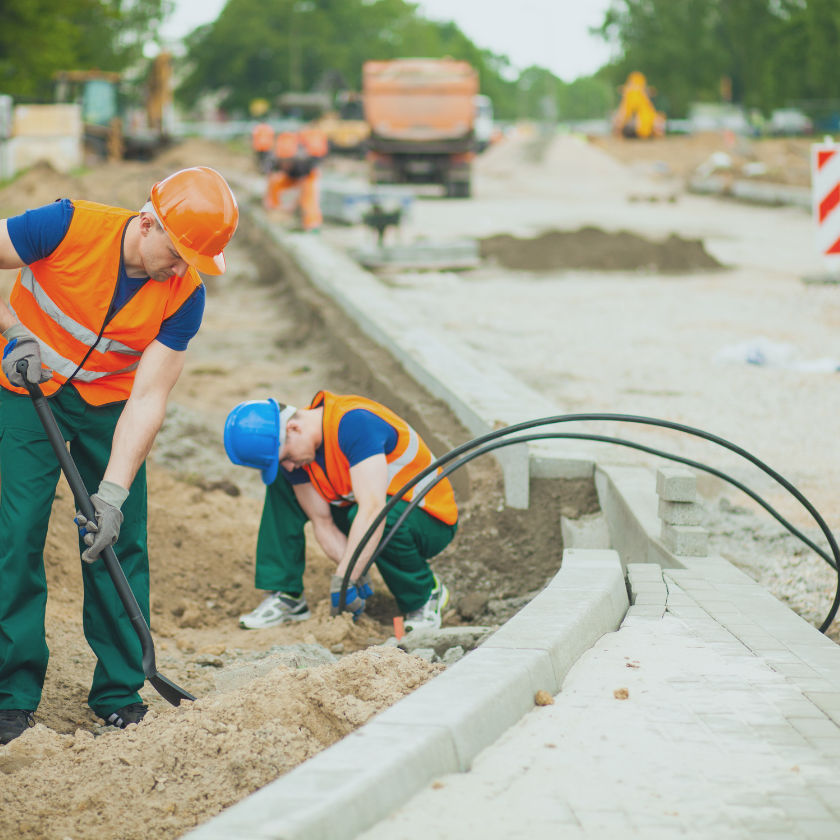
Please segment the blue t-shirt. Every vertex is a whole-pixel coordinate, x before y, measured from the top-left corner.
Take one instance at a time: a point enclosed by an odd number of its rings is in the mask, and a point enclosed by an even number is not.
[[[8,233],[16,252],[27,265],[49,256],[58,246],[66,234],[73,216],[74,208],[70,199],[62,199],[50,204],[28,211],[7,220]],[[201,324],[205,303],[205,289],[203,282],[173,314],[164,320],[156,339],[173,350],[185,350]],[[111,319],[150,278],[128,278],[121,258],[116,291],[106,321]]]
[[[376,454],[388,454],[394,450],[398,440],[397,431],[391,424],[369,410],[360,408],[351,410],[344,414],[339,422],[338,431],[338,447],[347,459],[351,467]],[[309,476],[303,468],[297,468],[291,471],[281,469],[281,473],[294,485],[309,482]],[[324,449],[323,443],[315,452],[315,460],[326,472]]]

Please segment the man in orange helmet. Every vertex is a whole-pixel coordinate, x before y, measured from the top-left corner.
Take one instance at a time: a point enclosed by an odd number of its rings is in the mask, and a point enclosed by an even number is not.
[[[297,205],[300,211],[302,228],[306,231],[317,231],[322,223],[319,192],[319,165],[328,152],[328,141],[323,131],[314,127],[295,132],[280,132],[275,139],[273,162],[274,171],[269,175],[265,203],[267,210],[280,208],[282,194],[289,189],[297,189],[299,193]]]
[[[44,622],[47,592],[42,555],[60,468],[16,366],[20,360],[28,361],[27,380],[41,384],[87,488],[98,487],[92,498],[96,521],[80,520],[85,636],[98,659],[88,699],[91,709],[108,723],[121,728],[141,720],[147,710],[138,693],[144,681],[140,644],[98,554],[112,544],[148,623],[149,579],[146,534],[146,485],[144,460],[163,421],[167,398],[183,367],[186,347],[202,321],[205,291],[199,272],[213,275],[225,272],[224,251],[238,224],[238,207],[226,180],[212,168],[194,167],[176,172],[153,186],[148,201],[139,212],[66,198],[0,222],[0,268],[20,268],[8,305],[0,301],[0,369],[0,663],[0,743],[7,743],[30,727],[40,699],[48,658]]]

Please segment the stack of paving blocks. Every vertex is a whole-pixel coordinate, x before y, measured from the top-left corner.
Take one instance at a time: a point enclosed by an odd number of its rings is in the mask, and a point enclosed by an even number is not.
[[[661,522],[660,538],[665,547],[675,555],[686,556],[706,556],[708,545],[708,532],[700,526],[703,511],[696,501],[696,476],[688,469],[677,467],[658,468],[656,482],[656,488],[659,499],[658,512]]]

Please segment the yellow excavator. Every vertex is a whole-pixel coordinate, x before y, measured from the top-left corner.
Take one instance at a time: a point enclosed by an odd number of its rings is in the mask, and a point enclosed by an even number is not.
[[[656,110],[652,100],[655,91],[648,87],[646,78],[641,72],[633,71],[629,75],[625,84],[621,87],[622,97],[618,108],[613,117],[613,132],[620,136],[634,138],[660,137],[664,135],[666,120],[665,114]]]
[[[145,83],[141,85],[142,109],[128,109],[122,100],[124,79],[119,73],[96,70],[59,71],[54,75],[57,102],[75,102],[81,105],[85,144],[88,149],[104,159],[119,160],[124,158],[149,159],[170,142],[167,125],[172,99],[171,86],[171,55],[162,51],[152,62]]]

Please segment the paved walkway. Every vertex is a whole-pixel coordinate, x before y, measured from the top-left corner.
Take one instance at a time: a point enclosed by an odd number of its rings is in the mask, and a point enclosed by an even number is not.
[[[713,618],[678,586],[671,581],[665,615],[635,617],[640,608],[632,606],[619,631],[604,636],[573,666],[552,706],[537,707],[475,759],[469,772],[439,777],[394,814],[363,835],[364,840],[480,837],[484,840],[561,837],[838,838],[840,828],[840,704],[832,719],[807,696],[817,672],[798,660],[795,644],[776,639],[776,661],[786,660],[788,675],[778,671]],[[835,700],[840,703],[840,651],[814,641],[813,654],[824,658],[823,678],[834,687]],[[802,625],[799,654],[812,631]],[[768,642],[774,629],[772,621],[765,630]],[[704,588],[697,577],[688,588]]]

